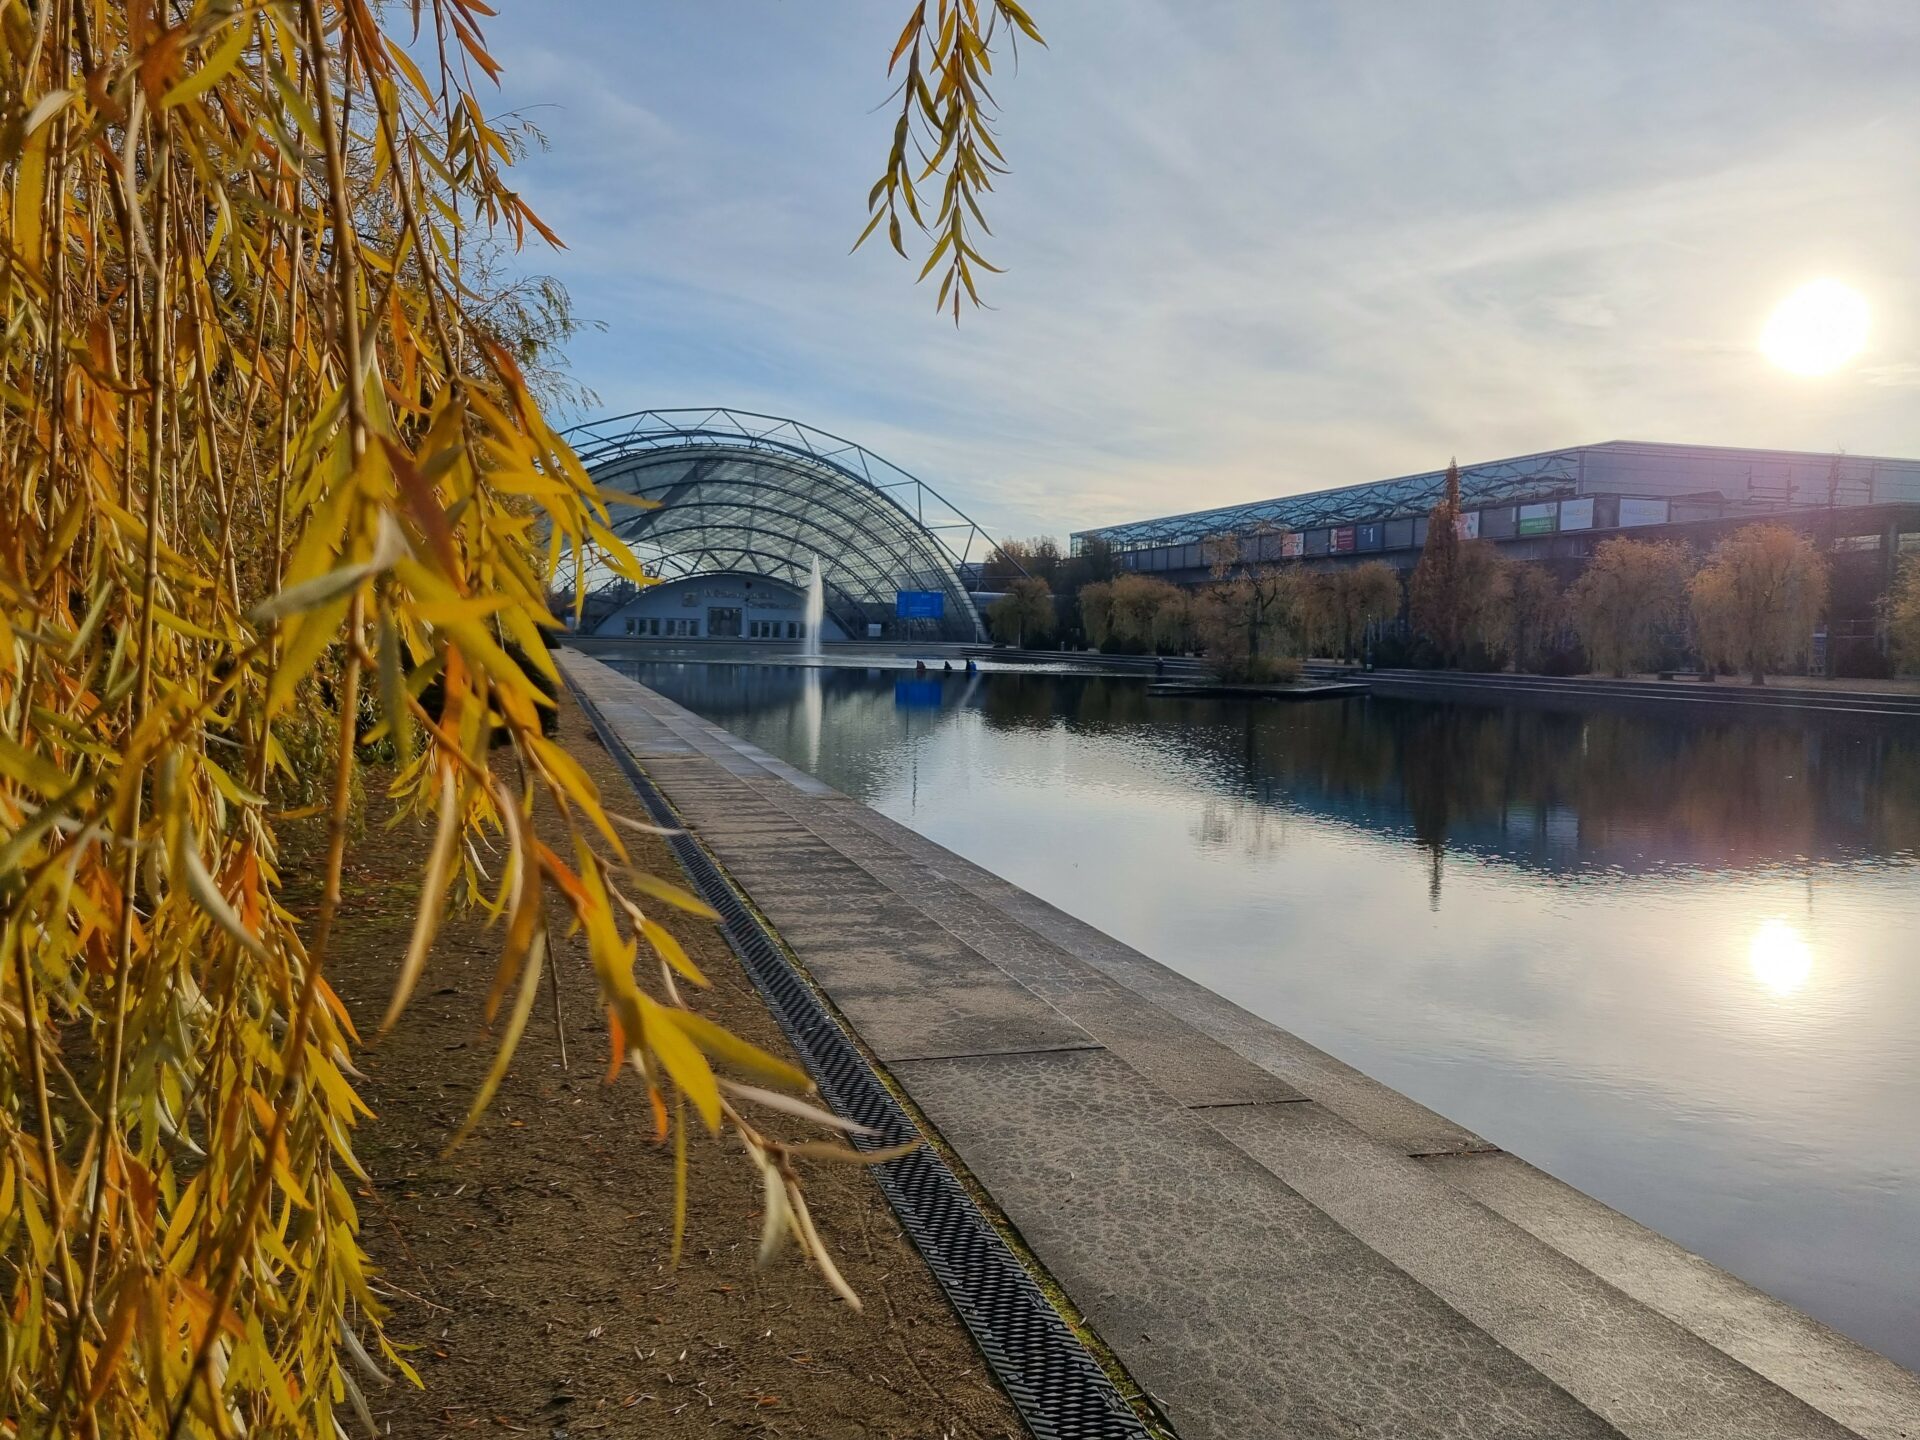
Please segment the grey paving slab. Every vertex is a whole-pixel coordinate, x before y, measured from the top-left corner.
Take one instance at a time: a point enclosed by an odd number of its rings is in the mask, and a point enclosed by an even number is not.
[[[1618,1212],[1509,1154],[1432,1157],[1421,1165],[1651,1309],[1672,1320],[1859,1435],[1875,1440],[1912,1440],[1920,1435],[1920,1377],[1722,1270]]]
[[[1417,1284],[1107,1052],[1094,1051],[908,1062],[895,1072],[1135,1375],[1163,1405],[1184,1440],[1262,1440],[1266,1437],[1413,1440],[1417,1437],[1609,1437],[1619,1433]]]
[[[1244,1106],[1208,1112],[1203,1118],[1239,1149],[1268,1168],[1343,1227],[1626,1434],[1646,1440],[1843,1440],[1845,1429],[1666,1317],[1638,1303],[1584,1267],[1450,1185],[1420,1163],[1379,1144],[1316,1103]]]
[[[987,973],[959,947],[935,945],[877,946],[848,942],[843,935],[838,945],[802,943],[804,963],[875,1055],[888,1062],[911,1058],[987,1054],[1093,1046],[1093,1037],[1036,996]]]

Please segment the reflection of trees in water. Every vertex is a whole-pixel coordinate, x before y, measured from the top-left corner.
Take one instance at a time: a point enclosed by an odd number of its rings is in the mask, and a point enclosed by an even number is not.
[[[1285,848],[1289,838],[1289,813],[1256,797],[1209,796],[1203,801],[1200,812],[1189,826],[1189,835],[1201,849],[1229,850],[1256,857],[1274,854]]]
[[[1436,888],[1445,851],[1465,848],[1553,871],[1611,868],[1631,872],[1665,864],[1734,867],[1920,851],[1920,744],[1909,738],[1731,720],[1709,723],[1615,714],[1580,714],[1383,700],[1286,704],[1149,697],[1142,679],[1005,673],[943,680],[938,711],[896,707],[891,674],[841,670],[821,675],[826,720],[820,744],[834,784],[867,795],[896,779],[913,740],[973,711],[988,730],[1020,734],[1063,728],[1094,741],[1075,763],[1124,777],[1143,764],[1210,794],[1193,834],[1203,844],[1270,850],[1285,839],[1265,818],[1276,808],[1296,809],[1376,831],[1409,835],[1429,856]],[[798,669],[688,666],[646,676],[688,706],[788,757],[804,756],[803,672]]]
[[[1491,850],[1554,869],[1601,866],[1633,870],[1664,864],[1742,867],[1807,858],[1828,859],[1920,849],[1913,800],[1920,792],[1920,750],[1903,738],[1739,722],[1679,724],[1646,718],[1444,706],[1376,701],[1340,707],[1366,717],[1362,726],[1315,716],[1265,760],[1293,802],[1359,819],[1401,824],[1436,858],[1449,845]]]

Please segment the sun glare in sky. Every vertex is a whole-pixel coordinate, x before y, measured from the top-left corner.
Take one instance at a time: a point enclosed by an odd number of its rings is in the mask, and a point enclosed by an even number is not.
[[[1760,340],[1760,350],[1776,365],[1800,376],[1828,375],[1858,354],[1865,342],[1870,320],[1868,303],[1859,292],[1834,279],[1820,279],[1805,284],[1782,300],[1765,325]]]

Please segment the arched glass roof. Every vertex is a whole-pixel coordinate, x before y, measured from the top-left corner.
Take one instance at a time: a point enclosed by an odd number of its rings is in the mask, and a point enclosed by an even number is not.
[[[943,597],[943,619],[919,622],[922,633],[960,641],[980,638],[979,618],[958,570],[963,563],[984,558],[994,547],[980,528],[923,482],[853,443],[793,421],[739,410],[648,411],[580,425],[567,435],[598,486],[660,502],[656,510],[615,509],[616,529],[653,573],[667,579],[718,573],[761,575],[805,590],[816,559],[821,567],[827,610],[849,635],[864,635],[869,622],[893,622],[898,591],[934,592]]]

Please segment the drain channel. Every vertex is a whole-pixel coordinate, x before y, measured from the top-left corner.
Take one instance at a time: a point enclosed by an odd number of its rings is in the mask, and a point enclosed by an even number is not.
[[[930,1144],[871,1170],[880,1188],[1036,1440],[1147,1440],[1147,1432],[1102,1370]],[[568,679],[575,700],[657,824],[681,830],[667,840],[697,893],[723,917],[723,933],[834,1111],[877,1132],[855,1144],[878,1149],[921,1134],[700,843],[682,829],[683,822],[584,693]]]

